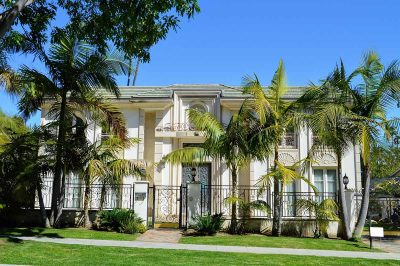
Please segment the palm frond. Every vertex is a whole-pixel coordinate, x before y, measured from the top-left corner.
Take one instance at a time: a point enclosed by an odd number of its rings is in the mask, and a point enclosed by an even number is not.
[[[182,163],[195,165],[199,163],[201,163],[207,161],[208,154],[207,150],[201,147],[186,147],[184,148],[175,150],[168,154],[164,156],[160,162],[163,163],[167,162],[173,164],[177,164]]]

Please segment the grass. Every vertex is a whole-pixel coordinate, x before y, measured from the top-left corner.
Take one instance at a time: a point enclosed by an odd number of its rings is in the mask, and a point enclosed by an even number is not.
[[[25,236],[52,237],[50,238],[75,238],[90,239],[113,240],[135,240],[139,234],[127,234],[114,232],[100,231],[92,230],[81,228],[68,228],[58,229],[48,228],[33,227],[29,228],[0,228],[0,235]]]
[[[223,245],[242,246],[268,247],[281,248],[307,249],[330,250],[355,251],[365,251],[369,252],[374,251],[380,251],[376,249],[370,249],[366,244],[359,242],[352,242],[343,240],[331,239],[298,238],[294,237],[275,237],[260,235],[235,235],[219,234],[215,236],[186,236],[181,238],[180,243],[191,244]]]
[[[266,265],[363,265],[398,265],[400,261],[359,259],[347,258],[340,258],[305,256],[271,255],[233,253],[206,252],[196,251],[145,249],[113,247],[108,247],[69,245],[49,243],[40,243],[31,241],[11,242],[16,240],[2,238],[0,241],[0,263],[9,264],[52,265],[163,265]]]

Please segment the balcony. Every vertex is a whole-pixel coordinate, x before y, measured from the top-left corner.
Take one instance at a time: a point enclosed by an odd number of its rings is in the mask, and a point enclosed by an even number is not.
[[[293,133],[286,133],[282,140],[281,144],[279,146],[280,148],[287,149],[297,149],[298,147],[298,139],[297,134]]]
[[[167,123],[160,127],[156,127],[155,132],[155,137],[173,137],[177,138],[188,137],[200,137],[203,135],[201,131],[197,131],[195,127],[192,124],[188,123],[175,123],[173,124]]]

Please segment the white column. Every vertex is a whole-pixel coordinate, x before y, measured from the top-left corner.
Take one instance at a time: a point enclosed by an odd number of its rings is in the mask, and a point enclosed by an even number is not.
[[[146,181],[141,181],[139,182],[135,182],[134,185],[134,211],[138,216],[144,220],[144,222],[143,222],[147,227],[148,221],[148,191],[149,183]]]
[[[345,197],[346,205],[348,213],[349,219],[350,220],[349,223],[351,232],[353,232],[355,227],[355,225],[357,218],[357,210],[356,206],[355,193],[352,191],[346,190],[345,193]]]

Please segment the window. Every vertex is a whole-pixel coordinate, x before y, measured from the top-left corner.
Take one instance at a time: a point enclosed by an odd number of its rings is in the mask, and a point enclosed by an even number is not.
[[[319,168],[321,169],[314,169],[313,171],[314,181],[314,185],[317,189],[320,195],[316,196],[315,195],[315,200],[319,203],[328,198],[334,199],[335,201],[337,191],[336,170],[334,169],[323,169]]]
[[[325,192],[331,193],[335,193],[337,192],[337,188],[336,183],[337,183],[336,178],[336,170],[334,169],[314,169],[313,174],[314,172],[314,184],[318,191],[322,193]]]
[[[205,106],[202,104],[198,103],[196,104],[195,104],[191,106],[190,105],[190,109],[194,109],[201,112],[206,112],[207,110]]]
[[[314,172],[314,184],[318,191],[320,192],[324,192],[324,187],[323,170],[321,169],[315,169]]]
[[[336,170],[334,169],[314,169],[314,185],[318,190],[319,192],[323,192],[336,193],[337,190],[336,185]]]
[[[192,104],[191,104],[189,108],[185,111],[186,121],[187,121],[184,126],[185,128],[185,130],[196,130],[195,126],[190,123],[189,114],[189,110],[192,109],[196,110],[200,112],[204,113],[208,111],[207,106],[205,105],[201,102],[196,102]]]
[[[335,192],[337,191],[336,184],[336,170],[327,170],[327,191],[330,192]]]

